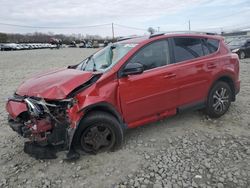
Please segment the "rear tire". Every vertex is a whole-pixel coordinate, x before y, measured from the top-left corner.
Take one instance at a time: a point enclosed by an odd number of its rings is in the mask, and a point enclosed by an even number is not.
[[[228,110],[230,106],[232,99],[233,94],[229,84],[225,83],[227,82],[220,81],[216,83],[215,84],[210,91],[208,96],[206,108],[206,112],[209,117],[214,118],[218,118],[225,114]]]
[[[96,112],[92,112],[85,117],[81,122],[79,126],[80,126],[77,132],[77,138],[76,142],[80,146],[82,150],[88,153],[96,153],[108,151],[113,151],[117,149],[122,145],[123,139],[123,129],[122,129],[120,124],[116,118],[110,114],[105,112],[97,111]]]

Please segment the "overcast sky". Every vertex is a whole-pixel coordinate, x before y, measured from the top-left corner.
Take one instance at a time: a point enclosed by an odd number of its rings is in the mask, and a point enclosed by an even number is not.
[[[250,28],[250,0],[115,0],[111,1],[95,0],[21,0],[0,0],[0,32],[18,33],[43,32],[63,33],[68,34],[74,33],[91,34],[98,34],[104,36],[112,36],[111,23],[115,23],[114,27],[116,36],[147,33],[147,28],[151,27],[163,31],[188,30],[188,20],[191,20],[191,30],[223,31],[227,31],[238,28],[241,29]],[[3,23],[10,24],[36,27],[38,28],[18,27],[3,25]],[[97,26],[86,28],[82,26]]]

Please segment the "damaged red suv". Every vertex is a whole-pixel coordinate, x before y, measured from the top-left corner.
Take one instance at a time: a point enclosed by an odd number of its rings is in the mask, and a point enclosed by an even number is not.
[[[188,33],[164,33],[144,37],[132,38],[111,44],[92,55],[78,64],[31,78],[23,83],[16,91],[13,97],[9,98],[6,107],[9,114],[9,122],[12,129],[30,140],[25,146],[25,152],[40,159],[46,151],[41,148],[59,148],[68,150],[68,158],[79,157],[75,151],[75,146],[79,146],[83,151],[93,153],[115,149],[122,144],[124,132],[127,128],[132,128],[167,117],[172,116],[186,109],[203,109],[211,118],[218,118],[228,111],[231,102],[235,101],[236,95],[240,89],[238,56],[230,52],[224,42],[222,37],[208,34]],[[54,155],[47,157],[53,159]]]

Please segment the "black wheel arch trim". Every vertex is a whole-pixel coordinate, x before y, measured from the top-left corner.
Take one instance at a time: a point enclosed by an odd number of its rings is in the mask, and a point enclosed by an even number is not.
[[[82,112],[83,110],[84,114],[81,119],[77,124],[76,128],[73,130],[69,130],[68,136],[69,134],[69,138],[70,137],[68,146],[69,148],[69,152],[72,147],[72,143],[75,143],[76,136],[79,128],[80,128],[82,120],[88,115],[88,113],[96,111],[102,111],[110,114],[114,116],[118,121],[121,126],[122,130],[124,130],[124,131],[129,128],[128,127],[127,125],[123,120],[123,119],[121,115],[115,108],[112,104],[105,102],[100,102],[93,104],[86,107],[81,110]]]
[[[211,86],[209,90],[210,93],[211,90],[217,82],[222,81],[223,81],[229,84],[230,87],[232,91],[232,101],[235,101],[236,100],[236,96],[237,92],[236,89],[236,85],[233,78],[229,75],[227,74],[223,74],[225,75],[222,75],[215,79],[211,85]],[[209,96],[209,93],[208,94]]]
[[[115,117],[119,122],[121,125],[123,129],[127,129],[128,127],[124,121],[124,118],[123,120],[122,116],[113,105],[107,102],[99,102],[94,104],[93,104],[86,107],[81,110],[82,112],[83,110],[84,114],[82,118],[83,118],[89,113],[95,111],[103,111],[109,113]]]

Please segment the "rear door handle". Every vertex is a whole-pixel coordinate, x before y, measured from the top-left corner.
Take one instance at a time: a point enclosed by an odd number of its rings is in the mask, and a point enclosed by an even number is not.
[[[216,68],[216,64],[208,64],[207,67],[208,69],[212,69]]]
[[[169,79],[177,76],[175,75],[177,74],[171,73],[167,73],[169,74],[166,74],[162,77],[165,79]]]

